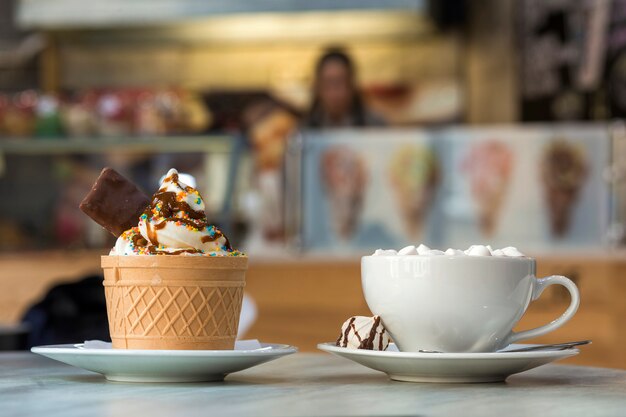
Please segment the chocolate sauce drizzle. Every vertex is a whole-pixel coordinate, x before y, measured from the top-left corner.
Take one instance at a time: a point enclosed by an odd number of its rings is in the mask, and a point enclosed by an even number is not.
[[[206,214],[202,211],[198,211],[191,208],[189,204],[183,201],[176,201],[176,192],[170,191],[158,191],[153,197],[151,205],[147,207],[144,212],[147,216],[151,216],[151,211],[160,203],[162,204],[160,211],[160,215],[164,218],[163,222],[171,221],[184,223],[196,229],[201,230],[207,226]],[[184,211],[190,219],[174,217],[174,214],[180,211]],[[164,227],[164,222],[154,226],[160,228]]]
[[[369,336],[364,340],[362,340],[359,346],[359,349],[364,349],[373,350],[374,346],[373,345],[376,335],[376,331],[381,321],[380,316],[374,316],[374,322],[371,328]],[[382,332],[381,335],[379,344],[382,344]]]
[[[148,243],[144,237],[141,234],[137,233],[132,236],[131,241],[134,247],[141,247],[149,245],[148,244]]]
[[[348,341],[348,336],[351,329],[354,329],[354,321],[357,319],[354,317],[352,317],[349,322],[343,334],[340,335],[338,341],[337,339],[336,345],[342,347],[347,347]],[[356,330],[355,333],[356,335]]]
[[[219,237],[223,236],[221,232],[216,232],[214,236],[204,236],[201,238],[201,242],[203,243],[207,243],[216,241]]]

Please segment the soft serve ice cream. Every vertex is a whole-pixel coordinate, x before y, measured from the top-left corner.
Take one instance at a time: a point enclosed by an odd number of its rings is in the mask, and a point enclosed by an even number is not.
[[[405,247],[397,251],[392,249],[391,250],[379,249],[374,252],[371,256],[456,256],[509,257],[525,257],[524,254],[514,247],[507,247],[500,249],[492,249],[490,245],[471,245],[468,249],[464,250],[450,248],[445,251],[430,248],[421,243],[418,247],[411,245]]]
[[[171,169],[164,178],[159,189],[153,196],[150,202],[138,219],[138,224],[122,233],[118,238],[114,247],[109,255],[195,255],[218,256],[237,256],[242,254],[238,251],[233,250],[226,236],[213,225],[209,225],[206,217],[204,201],[196,189],[180,181],[177,169]]]

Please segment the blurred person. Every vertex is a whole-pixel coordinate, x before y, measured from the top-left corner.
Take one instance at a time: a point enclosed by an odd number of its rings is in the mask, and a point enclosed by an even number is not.
[[[243,115],[243,120],[250,145],[252,149],[254,177],[254,192],[248,196],[249,211],[253,218],[251,222],[251,232],[248,238],[247,247],[255,249],[261,247],[267,250],[270,242],[278,243],[284,240],[285,235],[284,214],[284,176],[283,171],[284,157],[289,136],[296,130],[298,123],[298,115],[284,104],[269,99],[256,102],[247,107]]]
[[[316,65],[312,105],[304,123],[305,127],[318,128],[380,126],[384,125],[384,121],[379,117],[368,110],[365,105],[356,83],[356,70],[350,57],[340,49],[331,49],[322,55]]]

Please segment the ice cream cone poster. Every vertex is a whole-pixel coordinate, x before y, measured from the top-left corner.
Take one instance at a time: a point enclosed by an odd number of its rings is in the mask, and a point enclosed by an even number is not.
[[[474,143],[462,161],[462,170],[467,177],[469,182],[471,195],[478,215],[478,224],[483,235],[490,238],[495,233],[502,207],[508,192],[514,161],[514,154],[506,143],[492,139]]]
[[[360,221],[368,177],[367,168],[364,158],[356,151],[346,146],[336,145],[325,150],[321,157],[321,168],[320,172],[325,193],[329,204],[332,228],[337,236],[344,241],[349,240],[356,231]]]
[[[438,159],[430,148],[422,145],[406,145],[399,146],[392,156],[389,165],[389,178],[394,198],[407,232],[408,237],[415,238],[420,237],[428,213],[433,203],[436,191],[440,178],[440,171]]]
[[[609,161],[610,143],[606,128],[595,126],[533,126],[517,127],[440,129],[435,132],[414,130],[359,132],[334,132],[307,136],[303,162],[303,246],[310,250],[355,252],[385,246],[398,246],[424,242],[429,245],[452,247],[468,246],[478,241],[495,246],[505,246],[511,243],[534,250],[588,246],[602,244],[610,208],[610,190],[602,175]]]
[[[562,138],[558,138],[546,146],[540,163],[542,188],[550,224],[550,229],[553,237],[562,238],[567,234],[570,228],[573,210],[579,199],[580,193],[587,179],[589,172],[588,158],[583,148]]]

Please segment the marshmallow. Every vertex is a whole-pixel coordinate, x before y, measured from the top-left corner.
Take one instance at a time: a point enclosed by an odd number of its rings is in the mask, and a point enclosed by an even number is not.
[[[416,248],[412,245],[403,248],[397,252],[394,250],[377,249],[372,256],[394,256],[398,255],[403,256],[411,255],[430,256],[439,256],[443,255],[452,256],[475,256],[518,257],[522,257],[526,256],[514,247],[508,247],[501,249],[497,249],[493,250],[490,245],[471,245],[467,250],[463,251],[458,249],[450,248],[444,252],[440,250],[428,248],[426,245],[421,244]]]
[[[421,244],[417,247],[417,251],[419,255],[427,255],[430,250],[431,249],[427,246],[423,244]]]
[[[492,256],[491,252],[488,247],[481,245],[472,245],[469,249],[464,252],[469,256]]]
[[[390,341],[389,335],[382,323],[380,316],[369,317],[359,316],[354,316],[347,320],[342,326],[340,335],[336,343],[337,346],[352,349],[357,349],[378,350],[383,351],[388,348]]]
[[[410,245],[408,246],[407,246],[398,251],[398,255],[402,256],[413,255],[418,255],[418,253],[415,247],[416,246]]]
[[[509,257],[521,257],[526,256],[523,254],[514,247],[507,247],[502,249],[503,254]]]

